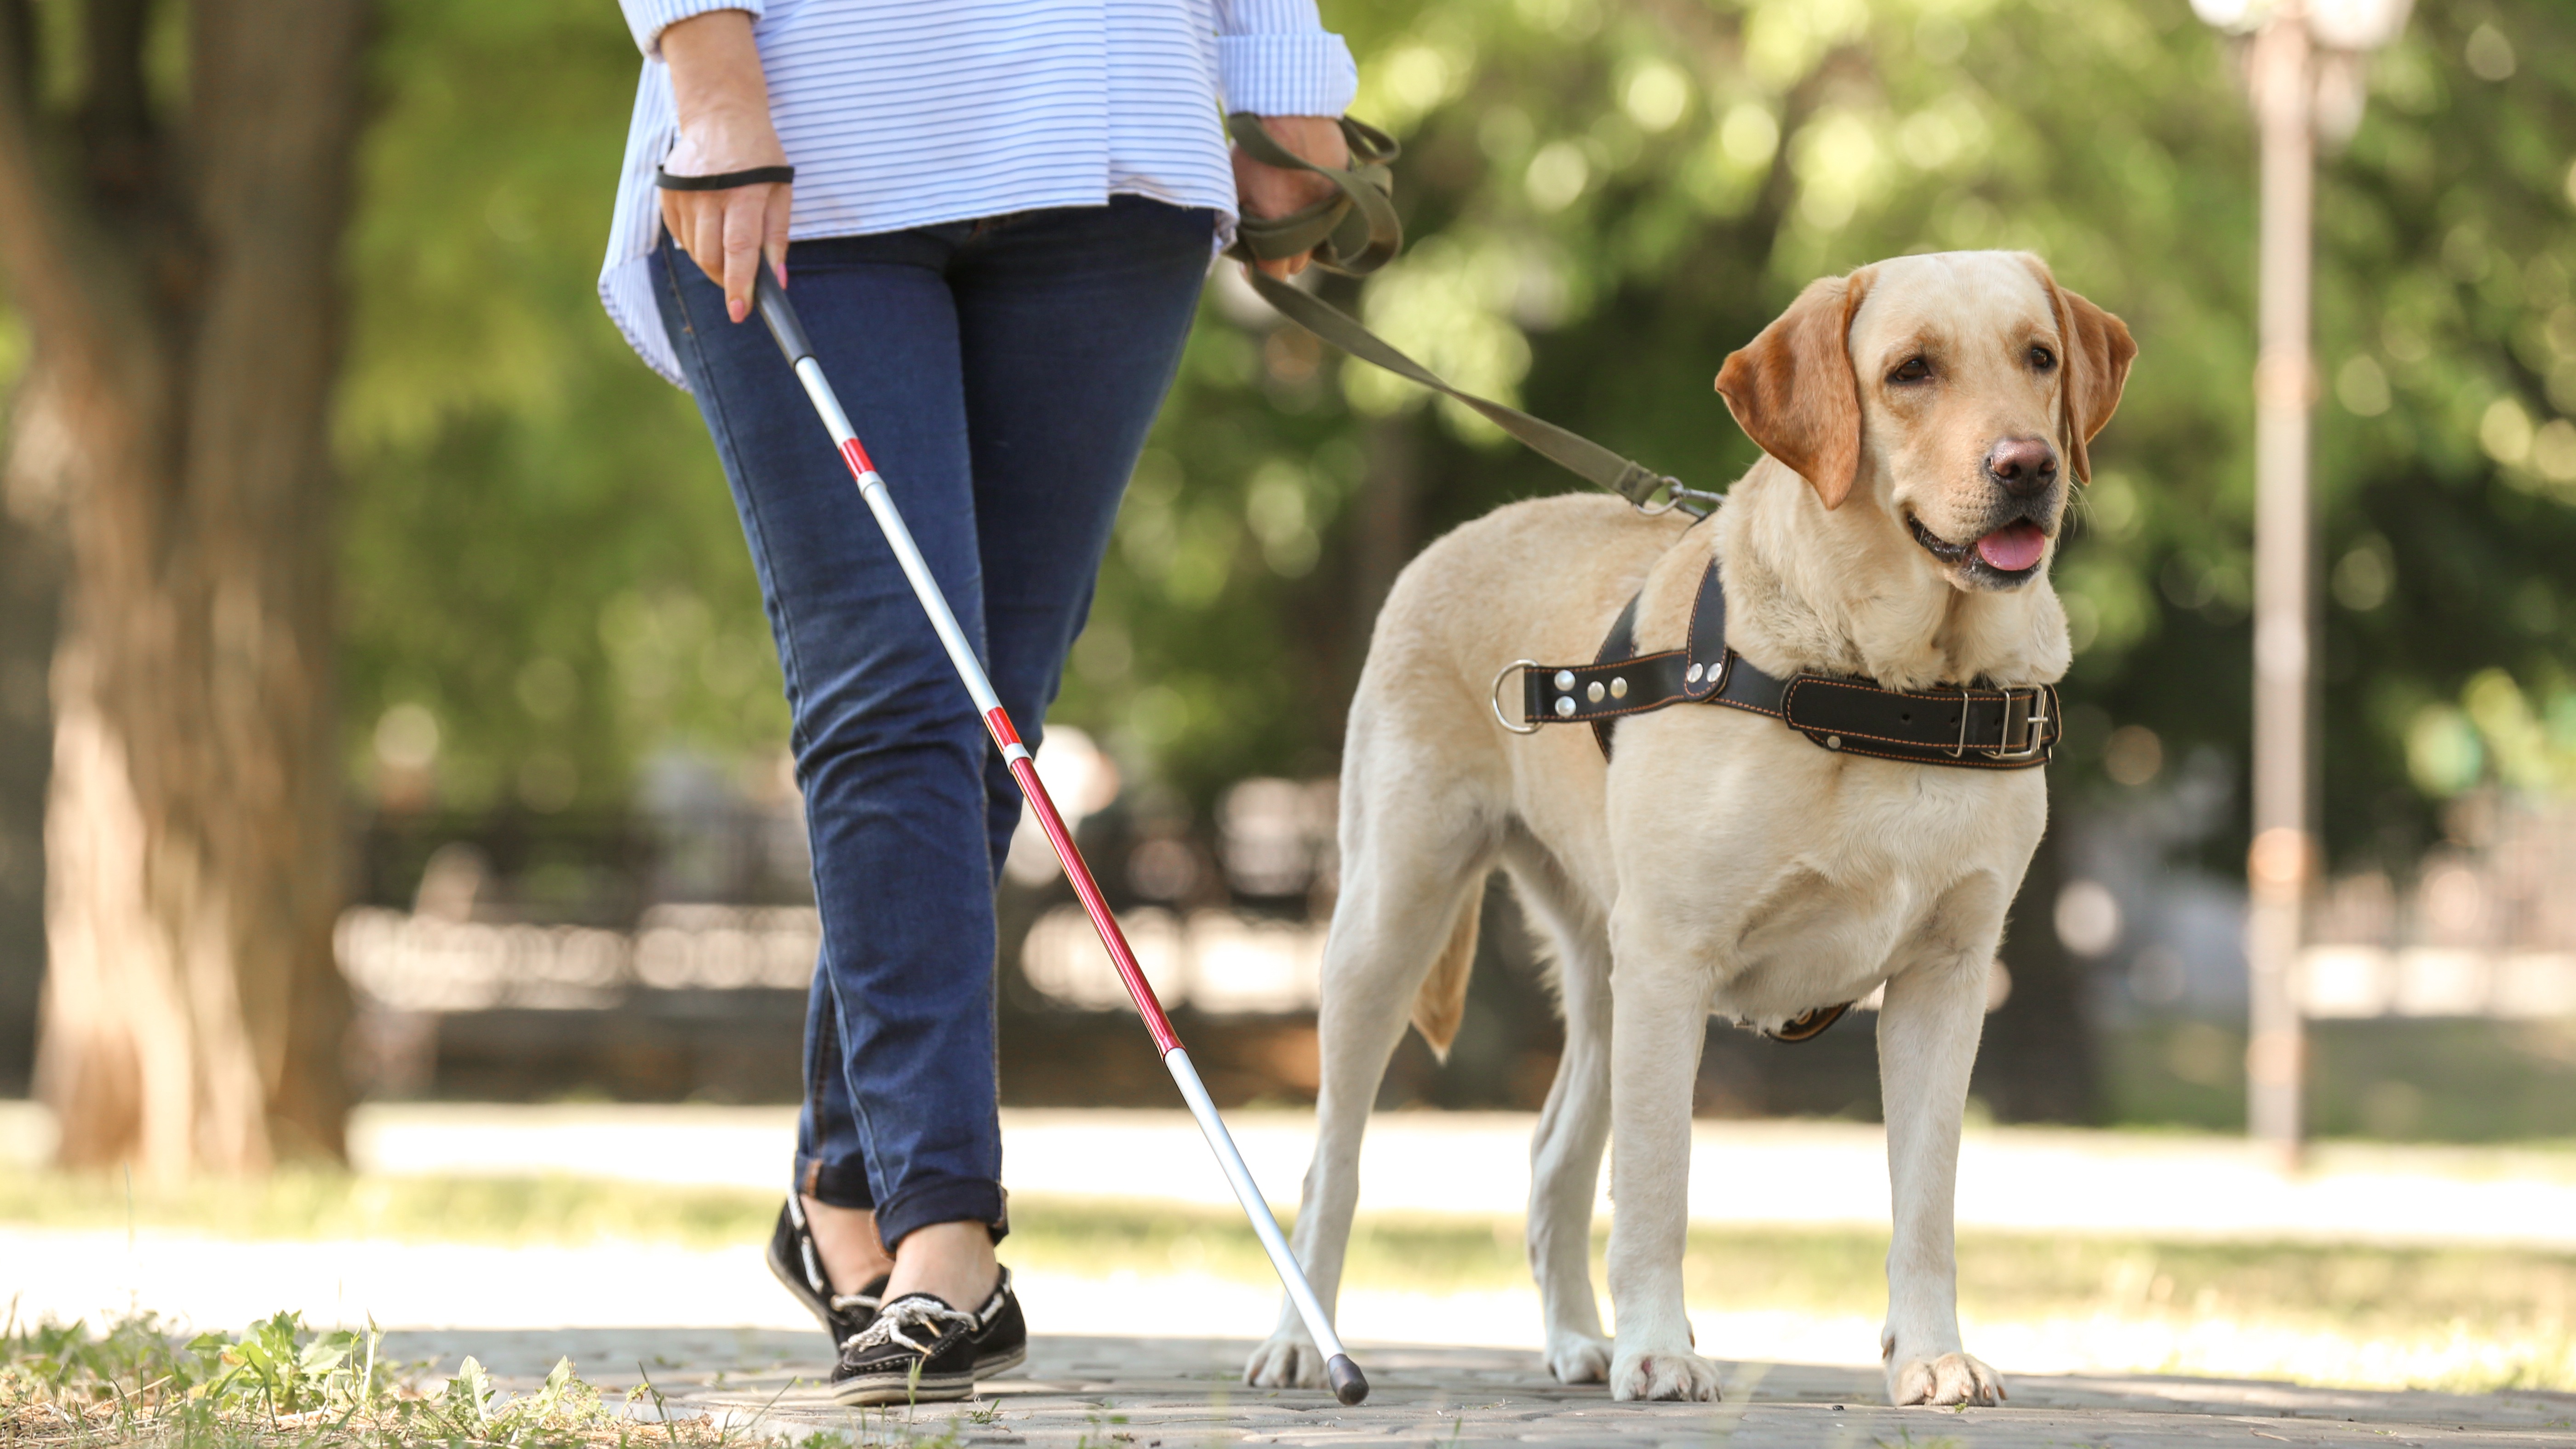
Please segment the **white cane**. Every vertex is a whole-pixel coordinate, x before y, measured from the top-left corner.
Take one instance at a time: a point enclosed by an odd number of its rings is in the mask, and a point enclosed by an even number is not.
[[[765,261],[758,269],[755,298],[761,315],[833,439],[1016,782],[1045,833],[1102,941],[1161,1056],[1314,1341],[1327,1356],[1327,1372],[1335,1397],[1343,1404],[1359,1404],[1369,1392],[1366,1379],[1337,1336],[1193,1066],[973,650],[968,643],[879,474],[875,469],[818,364],[795,312]]]

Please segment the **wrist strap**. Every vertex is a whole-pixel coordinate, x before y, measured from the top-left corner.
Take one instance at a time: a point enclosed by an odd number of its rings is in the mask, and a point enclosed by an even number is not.
[[[1326,269],[1354,276],[1373,272],[1397,255],[1403,231],[1391,200],[1391,164],[1401,152],[1398,143],[1381,131],[1343,116],[1338,122],[1353,164],[1347,169],[1318,166],[1285,149],[1251,113],[1237,112],[1226,118],[1232,142],[1253,159],[1276,168],[1309,172],[1333,182],[1338,193],[1282,218],[1241,217],[1237,229],[1238,241],[1229,253],[1246,262],[1307,255]]]
[[[678,176],[656,167],[656,184],[660,189],[675,191],[716,191],[767,183],[791,183],[795,173],[793,165],[776,165],[702,176]]]

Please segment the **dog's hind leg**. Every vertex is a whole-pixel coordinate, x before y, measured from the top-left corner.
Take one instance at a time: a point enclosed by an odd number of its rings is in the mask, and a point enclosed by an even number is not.
[[[1358,1190],[1358,1162],[1362,1135],[1389,1060],[1410,1020],[1455,1023],[1454,1003],[1417,1003],[1427,980],[1462,994],[1485,882],[1494,862],[1489,830],[1476,820],[1462,820],[1456,803],[1465,790],[1419,788],[1428,772],[1395,770],[1395,789],[1375,794],[1363,785],[1346,793],[1343,890],[1333,916],[1323,963],[1317,1139],[1291,1241],[1299,1261],[1326,1310],[1334,1306]],[[1246,1364],[1246,1383],[1272,1387],[1325,1385],[1325,1364],[1291,1303],[1283,1302],[1279,1325]]]
[[[1609,950],[1601,921],[1535,843],[1518,842],[1507,856],[1525,911],[1547,927],[1555,943],[1566,1046],[1533,1137],[1526,1241],[1530,1264],[1542,1298],[1547,1366],[1560,1382],[1601,1382],[1608,1373],[1613,1347],[1603,1332],[1589,1267],[1591,1226],[1602,1158],[1609,1132],[1611,1003],[1608,986]]]

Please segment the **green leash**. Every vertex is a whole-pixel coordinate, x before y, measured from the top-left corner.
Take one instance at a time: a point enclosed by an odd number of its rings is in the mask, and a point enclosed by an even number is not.
[[[1232,141],[1252,158],[1277,168],[1310,172],[1334,183],[1338,194],[1282,218],[1240,220],[1237,239],[1226,255],[1247,263],[1303,256],[1327,270],[1354,276],[1368,275],[1392,260],[1402,246],[1402,228],[1391,199],[1392,163],[1401,152],[1398,143],[1384,133],[1345,116],[1339,122],[1354,163],[1348,170],[1315,165],[1285,149],[1250,113],[1234,113],[1226,121]],[[1569,430],[1502,404],[1462,391],[1387,343],[1349,315],[1282,280],[1247,266],[1246,275],[1255,291],[1281,314],[1326,344],[1463,403],[1548,460],[1651,513],[1677,507],[1702,515],[1714,499]]]

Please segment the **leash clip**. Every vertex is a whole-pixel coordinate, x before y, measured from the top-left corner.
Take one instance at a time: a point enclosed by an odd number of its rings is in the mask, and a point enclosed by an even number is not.
[[[1641,501],[1632,503],[1638,512],[1647,517],[1657,517],[1677,510],[1686,512],[1696,519],[1706,519],[1723,501],[1723,494],[1689,488],[1672,475],[1661,475],[1655,492],[1665,492],[1665,501],[1659,505]],[[1645,495],[1651,499],[1653,491]]]
[[[1509,732],[1519,735],[1531,735],[1539,732],[1540,724],[1516,724],[1505,715],[1501,700],[1501,693],[1505,679],[1517,671],[1540,667],[1536,660],[1522,659],[1508,664],[1495,676],[1489,695],[1493,713],[1498,723]]]

